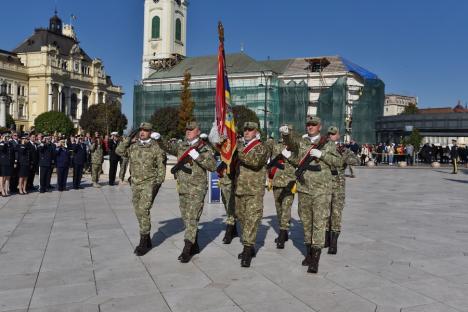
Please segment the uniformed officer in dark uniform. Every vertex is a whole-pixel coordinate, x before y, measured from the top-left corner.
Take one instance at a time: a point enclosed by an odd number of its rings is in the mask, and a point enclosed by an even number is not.
[[[81,189],[81,181],[85,164],[87,160],[87,149],[86,145],[81,137],[78,137],[76,143],[72,145],[73,155],[74,155],[73,164],[73,189]]]
[[[26,190],[29,192],[35,190],[34,183],[35,175],[37,174],[38,170],[38,165],[39,159],[38,148],[36,140],[36,137],[33,133],[30,137],[30,139],[28,144],[30,156],[30,165],[31,165],[28,177],[27,182]]]
[[[109,164],[109,185],[113,185],[115,184],[115,180],[117,169],[117,167],[121,159],[122,158],[118,155],[117,155],[115,151],[119,143],[119,139],[118,134],[117,132],[111,132],[111,137],[108,142]]]
[[[50,173],[52,169],[52,165],[55,157],[55,148],[51,142],[49,138],[45,138],[44,141],[40,145],[38,149],[39,155],[40,177],[40,193],[43,193],[47,191],[50,184]]]
[[[66,185],[68,174],[70,162],[70,153],[65,144],[65,140],[60,140],[56,149],[56,159],[57,177],[57,181],[58,191],[62,192],[66,190]]]

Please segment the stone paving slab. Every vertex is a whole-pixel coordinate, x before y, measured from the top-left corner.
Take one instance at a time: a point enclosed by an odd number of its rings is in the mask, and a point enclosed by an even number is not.
[[[152,211],[152,239],[154,248],[142,258],[134,257],[133,250],[139,239],[138,227],[131,205],[131,189],[125,186],[95,188],[0,198],[0,311],[31,312],[186,311],[250,312],[255,311],[357,311],[402,312],[468,311],[468,220],[467,199],[468,170],[462,169],[458,175],[451,175],[449,168],[410,170],[386,167],[382,168],[356,168],[357,178],[347,180],[347,199],[338,255],[333,256],[323,253],[318,274],[306,274],[307,268],[300,265],[304,252],[302,228],[297,213],[297,200],[293,206],[290,239],[283,250],[276,249],[274,242],[278,229],[271,192],[265,196],[265,209],[257,240],[258,254],[249,269],[241,268],[236,255],[243,249],[237,238],[231,245],[223,245],[224,225],[224,209],[220,204],[206,205],[200,223],[200,239],[202,252],[185,265],[176,260],[183,247],[183,230],[174,180],[168,179],[161,189]]]

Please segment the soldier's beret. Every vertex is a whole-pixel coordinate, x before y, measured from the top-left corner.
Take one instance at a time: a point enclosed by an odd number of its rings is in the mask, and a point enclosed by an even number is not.
[[[243,126],[244,129],[253,129],[258,130],[258,128],[259,128],[257,123],[256,122],[248,121],[250,122],[245,122]]]
[[[306,124],[309,125],[309,124],[312,125],[317,125],[321,123],[321,119],[317,116],[314,116],[308,115],[306,119]]]
[[[142,130],[146,130],[151,131],[152,129],[152,124],[148,122],[144,122],[142,123],[141,123],[139,128]]]
[[[339,131],[339,129],[335,126],[330,126],[328,129],[328,134],[334,135],[338,133]]]
[[[187,122],[186,126],[186,130],[193,130],[197,128],[200,128],[199,124],[195,121],[190,121],[192,122]]]
[[[452,142],[457,142],[457,140],[456,139],[452,139]]]

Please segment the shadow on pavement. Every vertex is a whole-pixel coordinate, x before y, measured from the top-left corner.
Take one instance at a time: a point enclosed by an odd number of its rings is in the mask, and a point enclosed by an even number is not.
[[[444,180],[456,182],[461,183],[468,184],[468,181],[466,180],[462,180],[450,179],[444,178]]]
[[[176,218],[168,220],[160,221],[159,224],[163,225],[159,227],[157,232],[153,234],[152,241],[153,247],[156,247],[160,245],[168,238],[183,231],[184,229],[184,225],[182,220],[179,216],[179,218]]]

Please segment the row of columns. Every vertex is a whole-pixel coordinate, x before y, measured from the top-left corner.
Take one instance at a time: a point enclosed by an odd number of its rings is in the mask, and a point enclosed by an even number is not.
[[[71,116],[72,95],[75,94],[77,98],[77,102],[76,113],[75,119],[80,119],[83,112],[83,100],[86,95],[88,98],[88,106],[100,103],[105,103],[106,99],[106,93],[95,89],[93,90],[81,89],[73,87],[64,86],[63,84],[55,83],[48,83],[48,111],[60,111],[65,113],[66,115]],[[58,92],[54,93],[54,88]],[[63,99],[65,99],[65,103],[63,103]]]

